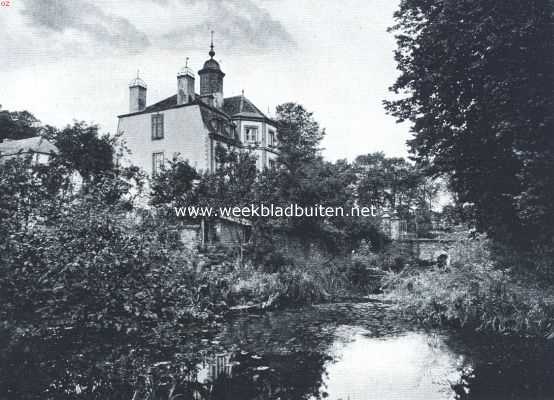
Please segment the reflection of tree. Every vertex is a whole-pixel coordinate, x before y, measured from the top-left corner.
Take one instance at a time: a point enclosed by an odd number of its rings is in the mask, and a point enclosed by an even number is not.
[[[17,346],[12,346],[2,355],[8,367],[0,370],[0,386],[8,389],[6,399],[104,399],[160,400],[179,399],[210,400],[264,400],[269,399],[296,400],[312,398],[318,399],[326,356],[316,352],[281,354],[270,353],[262,356],[247,352],[213,352],[191,347],[191,336],[180,342],[183,332],[171,332],[161,336],[129,338],[115,334],[96,336],[90,334],[85,341],[82,333],[58,333],[47,340],[23,341]],[[195,357],[200,354],[205,354],[200,360]],[[154,360],[170,360],[162,362]]]
[[[493,342],[489,336],[465,332],[464,336],[448,335],[446,342],[457,353],[467,357],[467,361],[459,365],[459,379],[451,385],[459,400],[541,399],[549,399],[554,398],[554,370],[551,363],[554,358],[554,347],[539,339],[523,339],[519,337],[496,336]]]
[[[230,375],[222,374],[214,381],[210,395],[203,400],[261,400],[278,399],[287,400],[316,399],[320,398],[319,389],[321,385],[326,357],[317,353],[268,354],[261,357],[245,352],[237,352],[230,359],[234,365]]]
[[[367,307],[336,306],[309,308],[303,310],[269,313],[259,316],[240,316],[219,325],[215,331],[204,325],[187,325],[179,330],[172,326],[155,332],[150,328],[131,334],[113,331],[95,334],[85,330],[75,330],[52,332],[48,335],[36,335],[37,340],[24,338],[15,343],[6,344],[0,329],[0,355],[3,364],[0,368],[0,387],[9,389],[3,399],[32,400],[36,399],[169,400],[268,400],[280,398],[284,400],[321,399],[325,396],[321,391],[329,358],[326,354],[336,337],[333,321],[347,321],[359,318],[390,331],[390,322],[384,314],[378,313],[373,320]],[[206,343],[203,339],[210,341],[217,332],[217,343]]]

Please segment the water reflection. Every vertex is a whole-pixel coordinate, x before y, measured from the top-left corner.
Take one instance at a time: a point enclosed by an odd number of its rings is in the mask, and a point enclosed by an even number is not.
[[[402,322],[391,309],[382,304],[350,304],[344,303],[268,313],[263,315],[240,315],[214,326],[191,327],[180,333],[166,332],[162,340],[158,337],[147,343],[109,342],[104,338],[90,338],[85,347],[82,341],[59,337],[49,342],[26,343],[3,356],[7,362],[0,366],[0,389],[8,388],[7,394],[0,392],[0,399],[33,399],[234,400],[348,400],[375,399],[384,400],[425,399],[494,400],[498,399],[545,400],[554,398],[554,348],[545,342],[506,338],[485,338],[442,332],[424,332]]]
[[[334,360],[327,367],[328,377],[324,381],[322,390],[328,393],[331,399],[367,399],[370,393],[372,398],[387,400],[399,399],[432,400],[455,399],[455,394],[451,386],[461,378],[460,366],[464,362],[463,357],[456,355],[446,347],[440,336],[411,333],[397,337],[377,338],[368,337],[367,333],[356,333],[348,344],[337,343],[333,345]]]

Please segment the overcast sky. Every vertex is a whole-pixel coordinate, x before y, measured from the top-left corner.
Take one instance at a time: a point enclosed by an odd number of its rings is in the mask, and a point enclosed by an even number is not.
[[[242,90],[264,112],[286,101],[299,102],[312,112],[327,132],[324,144],[326,157],[330,159],[345,158],[352,159],[357,155],[380,150],[391,156],[407,155],[405,142],[410,137],[408,125],[396,125],[394,118],[385,114],[381,101],[391,96],[387,90],[397,75],[393,58],[394,39],[385,29],[392,24],[392,14],[397,6],[396,0],[34,0],[11,0],[11,6],[0,8],[0,103],[5,110],[30,110],[45,124],[64,126],[74,119],[99,123],[103,131],[116,132],[117,115],[128,111],[128,84],[138,70],[148,85],[147,103],[151,104],[176,93],[176,74],[189,56],[189,64],[196,72],[208,57],[210,30],[214,29],[216,57],[226,74],[224,85],[225,97],[240,94]]]

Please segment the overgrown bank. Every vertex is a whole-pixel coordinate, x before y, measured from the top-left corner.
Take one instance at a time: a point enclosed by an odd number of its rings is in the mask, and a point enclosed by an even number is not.
[[[408,267],[398,274],[390,274],[385,278],[384,283],[387,297],[395,302],[405,315],[427,325],[435,326],[440,325],[500,334],[511,334],[554,338],[554,287],[547,282],[541,281],[534,275],[521,275],[513,267],[508,268],[493,260],[486,248],[487,242],[482,239],[475,239],[467,257],[447,267],[436,266],[424,268],[414,266]]]

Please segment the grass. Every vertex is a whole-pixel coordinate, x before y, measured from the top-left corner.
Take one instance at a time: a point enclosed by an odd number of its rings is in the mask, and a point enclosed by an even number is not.
[[[544,285],[528,276],[526,280],[514,274],[511,269],[503,269],[483,251],[483,241],[468,245],[475,246],[475,251],[467,251],[468,256],[447,268],[436,267],[425,269],[410,267],[397,274],[388,273],[384,281],[385,290],[388,298],[394,300],[404,314],[428,325],[446,325],[494,333],[550,337],[554,337],[554,290],[552,286]]]

